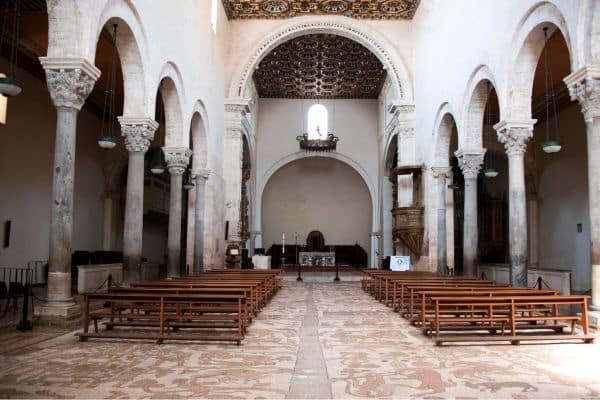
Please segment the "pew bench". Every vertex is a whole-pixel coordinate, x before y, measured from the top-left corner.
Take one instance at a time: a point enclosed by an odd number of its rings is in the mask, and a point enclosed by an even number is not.
[[[90,338],[125,339],[151,339],[160,344],[165,340],[219,341],[230,341],[240,344],[244,337],[245,327],[245,316],[244,312],[246,296],[242,294],[163,293],[155,291],[148,291],[137,293],[84,293],[84,304],[83,332],[76,334],[82,342]],[[111,328],[122,326],[130,329],[112,329],[100,330],[97,323],[106,318],[110,320]],[[110,301],[110,308],[90,311],[93,301],[102,302]],[[94,325],[94,332],[89,331],[91,321]],[[134,327],[146,329],[132,331]],[[147,308],[151,312],[144,312]],[[119,320],[118,324],[113,320]]]
[[[513,344],[518,344],[523,341],[549,341],[580,340],[587,344],[594,340],[594,336],[589,334],[587,311],[587,303],[590,296],[576,295],[518,295],[516,296],[500,296],[496,297],[482,296],[470,297],[466,296],[432,297],[432,301],[434,305],[434,316],[430,323],[429,332],[433,335],[436,344],[466,342],[488,342],[507,341]],[[559,322],[566,322],[570,324],[570,330],[568,334],[558,333]],[[545,334],[531,333],[532,327],[539,329],[548,329],[556,333]],[[451,330],[463,332],[462,334],[446,335],[441,334],[442,330],[447,331]],[[472,327],[470,332],[465,333],[464,325],[481,328],[476,333]],[[584,334],[577,334],[575,330],[576,324],[580,324]],[[577,307],[581,312],[580,316],[572,311],[572,307]],[[500,329],[500,334],[496,334],[498,325]],[[489,334],[481,334],[485,330]]]

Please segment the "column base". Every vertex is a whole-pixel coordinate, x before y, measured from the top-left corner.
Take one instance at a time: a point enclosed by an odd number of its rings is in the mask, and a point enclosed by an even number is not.
[[[588,318],[589,326],[590,327],[594,329],[600,330],[600,310],[589,310],[587,314],[588,314]]]
[[[80,323],[82,314],[82,308],[72,300],[68,300],[66,301],[47,301],[35,307],[34,317],[37,317],[36,322],[40,322],[44,324],[60,326],[65,327],[78,325]]]

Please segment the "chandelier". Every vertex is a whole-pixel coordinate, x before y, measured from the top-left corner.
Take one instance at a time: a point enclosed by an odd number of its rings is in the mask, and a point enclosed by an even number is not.
[[[117,24],[113,24],[113,33],[111,39],[111,58],[110,67],[104,101],[102,123],[101,136],[98,140],[99,146],[104,149],[111,149],[115,147],[117,143],[114,134],[115,117],[116,111],[115,112],[116,80],[116,70],[117,48],[116,44],[117,38]]]
[[[549,60],[548,32],[548,27],[543,27],[544,37],[544,42],[545,46],[544,51],[544,73],[545,95],[545,106],[546,122],[545,120],[546,140],[542,146],[543,151],[547,153],[555,153],[561,150],[562,146],[558,138],[559,134],[558,119],[555,95],[554,91],[552,70]],[[551,137],[550,129],[551,119],[551,113],[553,114],[555,138]],[[552,108],[552,113],[550,110],[550,105]]]
[[[312,152],[323,152],[332,151],[336,150],[337,143],[340,138],[332,133],[327,133],[326,135],[322,135],[318,126],[316,127],[317,138],[310,138],[307,132],[296,137],[296,139],[299,143],[300,149],[305,151]]]

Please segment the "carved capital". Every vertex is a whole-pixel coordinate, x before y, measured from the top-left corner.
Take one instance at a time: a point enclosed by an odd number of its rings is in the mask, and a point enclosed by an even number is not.
[[[225,133],[225,137],[228,139],[234,139],[241,140],[243,134],[241,128],[226,128]]]
[[[589,123],[600,117],[600,67],[588,67],[586,66],[571,74],[564,79],[568,87],[571,100],[577,100],[581,106],[585,121]]]
[[[398,134],[399,138],[413,138],[415,135],[415,131],[414,127],[400,127],[398,130]]]
[[[445,180],[451,178],[452,174],[451,173],[451,168],[449,167],[431,167],[432,173],[434,178],[438,179],[442,179],[445,183]]]
[[[158,127],[158,124],[150,118],[143,117],[139,118],[135,117],[123,117],[118,118],[121,126],[122,136],[124,137],[125,147],[128,152],[146,152],[150,146],[150,142],[154,137],[155,132]]]
[[[46,77],[47,85],[53,104],[57,107],[68,107],[80,110],[93,88],[96,81],[100,75],[100,70],[84,59],[70,59],[41,57],[40,61],[46,72]]]
[[[533,137],[533,127],[537,120],[533,119],[532,120],[520,122],[502,121],[495,125],[494,128],[497,132],[499,142],[504,145],[508,156],[522,155],[525,153],[528,140]]]
[[[165,156],[165,160],[170,174],[175,175],[182,175],[185,171],[189,163],[190,156],[192,155],[192,151],[190,149],[183,147],[163,147],[162,149]]]
[[[460,149],[455,152],[456,157],[457,157],[460,169],[461,169],[465,179],[476,179],[480,171],[484,161],[485,149]]]
[[[200,168],[196,173],[195,178],[197,181],[204,180],[204,181],[208,179],[212,171],[210,169],[206,168]]]

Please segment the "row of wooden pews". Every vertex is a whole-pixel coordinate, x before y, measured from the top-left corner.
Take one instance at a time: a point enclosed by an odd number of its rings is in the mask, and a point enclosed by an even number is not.
[[[234,342],[240,344],[252,320],[277,292],[281,286],[282,282],[279,270],[213,270],[194,275],[132,284],[127,287],[113,287],[107,292],[84,293],[83,332],[77,334],[82,342],[91,338],[126,339],[151,339],[161,343],[165,340],[220,341]],[[92,324],[94,331],[89,331]]]
[[[562,295],[556,290],[543,290],[531,288],[518,288],[488,280],[442,275],[426,272],[401,272],[364,269],[362,280],[362,288],[376,299],[398,312],[415,326],[421,328],[425,334],[434,339],[436,344],[466,342],[508,342],[518,344],[523,341],[530,342],[534,341],[575,340],[588,343],[594,340],[588,329],[587,303],[590,296],[582,295]],[[582,333],[577,333],[576,325],[581,325]]]

